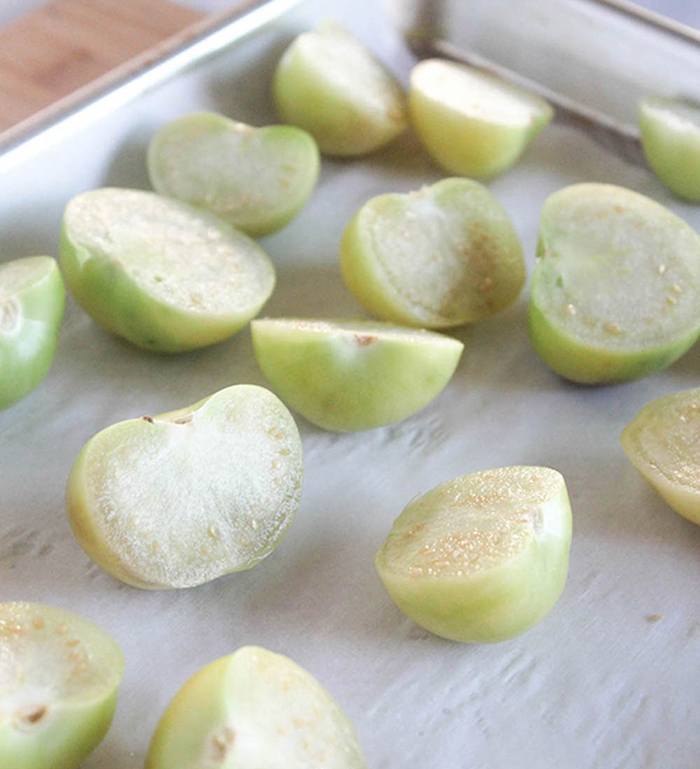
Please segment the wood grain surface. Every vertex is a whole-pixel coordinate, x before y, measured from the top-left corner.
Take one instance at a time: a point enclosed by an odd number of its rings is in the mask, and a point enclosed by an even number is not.
[[[201,18],[201,14],[166,0],[54,0],[26,14],[0,30],[0,132],[10,127],[185,28]]]

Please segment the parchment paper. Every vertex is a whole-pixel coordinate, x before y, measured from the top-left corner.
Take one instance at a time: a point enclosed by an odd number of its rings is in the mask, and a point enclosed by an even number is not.
[[[55,363],[47,379],[31,396],[0,415],[0,599],[48,602],[84,614],[114,635],[126,655],[127,667],[115,724],[84,769],[141,768],[150,736],[164,708],[185,679],[209,661],[252,643],[289,655],[312,672],[346,709],[356,723],[371,769],[696,769],[700,760],[700,530],[662,503],[628,463],[619,445],[619,433],[646,401],[699,383],[700,351],[697,347],[671,369],[638,382],[603,389],[569,386],[546,368],[529,345],[524,325],[527,289],[515,307],[493,320],[455,332],[467,347],[456,376],[441,396],[416,416],[390,427],[356,435],[326,434],[299,419],[305,451],[306,479],[301,511],[285,542],[260,566],[194,590],[150,593],[123,586],[93,565],[74,541],[65,517],[63,495],[67,474],[80,448],[93,434],[117,420],[179,408],[234,382],[266,384],[253,359],[248,330],[211,349],[177,357],[153,357],[101,332],[70,300]],[[570,577],[558,606],[538,627],[514,641],[482,647],[450,643],[431,636],[402,616],[386,595],[374,571],[373,557],[395,517],[412,497],[447,479],[476,470],[524,462],[558,468],[567,480],[575,515]],[[143,154],[152,132],[165,121],[193,109],[216,109],[251,124],[275,123],[268,87],[275,63],[293,35],[325,16],[336,17],[360,35],[405,82],[412,61],[377,1],[311,3],[224,55],[191,72],[0,178],[0,259],[57,251],[60,215],[70,196],[101,185],[148,187]],[[373,194],[414,189],[442,177],[410,135],[375,157],[347,162],[325,160],[318,188],[304,212],[283,231],[262,241],[278,268],[278,289],[263,313],[272,316],[353,316],[362,312],[342,284],[337,263],[338,238],[356,209]],[[700,210],[673,202],[647,171],[625,166],[576,133],[552,126],[536,140],[519,165],[489,185],[514,219],[532,269],[540,206],[549,194],[569,183],[595,181],[622,184],[658,199],[700,227]]]

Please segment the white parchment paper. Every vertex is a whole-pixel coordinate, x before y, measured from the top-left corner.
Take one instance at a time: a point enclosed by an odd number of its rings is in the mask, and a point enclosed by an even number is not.
[[[354,718],[371,769],[696,769],[700,760],[700,529],[672,512],[631,468],[619,445],[619,433],[646,401],[699,383],[700,351],[697,347],[669,370],[639,382],[607,388],[569,386],[543,366],[529,344],[525,328],[526,290],[517,305],[501,316],[456,334],[467,346],[456,377],[436,401],[403,424],[356,435],[326,434],[299,419],[305,449],[306,479],[301,511],[284,544],[257,568],[196,589],[152,594],[121,585],[92,564],[73,539],[64,513],[63,488],[74,458],[90,436],[117,420],[179,408],[232,383],[265,383],[253,359],[248,329],[212,349],[177,357],[153,357],[101,332],[70,300],[54,366],[45,382],[27,399],[0,415],[0,599],[39,601],[71,609],[99,623],[118,640],[128,663],[115,724],[84,769],[135,769],[142,766],[150,736],[165,706],[184,680],[203,665],[246,644],[257,644],[288,655],[314,673]],[[570,580],[557,607],[538,627],[514,641],[482,647],[453,644],[431,636],[398,613],[375,575],[373,557],[395,517],[412,497],[444,480],[480,469],[519,463],[550,465],[567,479],[575,514]],[[330,15],[352,27],[406,81],[411,59],[376,1],[312,3],[245,42],[0,178],[0,260],[42,252],[56,255],[61,211],[72,194],[101,185],[148,187],[143,156],[149,137],[162,122],[193,109],[215,109],[254,125],[275,122],[268,88],[274,65],[293,34]],[[442,178],[409,135],[373,158],[345,162],[325,160],[318,188],[302,214],[283,231],[262,241],[278,268],[278,288],[264,312],[271,316],[348,316],[362,313],[342,284],[336,259],[341,232],[357,208],[371,196],[388,191],[407,191]],[[625,185],[658,199],[700,228],[700,210],[673,202],[648,172],[624,165],[576,133],[550,126],[516,167],[489,185],[514,219],[532,268],[540,206],[549,194],[570,182],[597,181]]]

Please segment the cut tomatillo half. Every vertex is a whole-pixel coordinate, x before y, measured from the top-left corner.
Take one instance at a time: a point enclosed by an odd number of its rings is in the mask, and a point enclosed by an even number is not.
[[[280,229],[293,219],[307,201],[316,183],[320,166],[319,152],[314,139],[306,132],[293,126],[271,126],[256,128],[214,113],[193,113],[169,122],[158,131],[150,143],[148,153],[148,167],[150,178],[156,192],[205,208],[251,236],[262,236]]]
[[[124,659],[118,646],[109,635],[91,622],[75,614],[52,607],[27,603],[0,603],[0,765],[9,769],[75,769],[97,746],[108,732],[116,707],[118,690],[124,671]]]
[[[562,189],[547,200],[542,211],[537,263],[533,272],[528,322],[531,341],[544,362],[565,378],[582,383],[600,383],[631,380],[661,370],[683,355],[700,336],[700,237],[690,226],[658,203],[627,189],[601,184],[581,184]]]
[[[86,444],[72,468],[67,489],[67,508],[72,531],[87,554],[106,571],[124,582],[145,589],[182,588],[202,584],[228,573],[252,568],[279,544],[298,510],[303,474],[301,443],[294,420],[283,404],[267,389],[250,385],[237,385],[219,392],[190,407],[158,416],[127,420],[103,430]]]
[[[644,406],[636,417],[624,430],[621,437],[622,446],[630,462],[674,510],[694,523],[700,525],[700,387],[659,398]]]
[[[323,153],[338,156],[356,156],[373,152],[403,133],[408,128],[408,115],[404,92],[399,84],[360,41],[336,22],[326,21],[313,31],[298,36],[281,58],[274,76],[273,94],[277,111],[282,121],[306,130],[314,137]]]
[[[289,659],[261,648],[248,646],[203,668],[188,680],[176,695],[163,716],[152,739],[146,762],[146,769],[289,769],[367,769],[357,736],[349,718],[326,691],[309,673]]]
[[[409,99],[411,121],[427,151],[437,163],[451,173],[482,178],[490,178],[504,171],[516,162],[528,144],[553,118],[553,110],[546,101],[525,90],[518,88],[482,71],[450,61],[430,58],[417,64],[411,72]]]
[[[500,204],[484,186],[471,179],[447,179],[409,194],[387,194],[370,199],[359,211],[346,228],[340,247],[340,267],[348,288],[368,311],[381,319],[418,327],[437,328],[457,326],[481,320],[505,309],[517,299],[525,280],[525,268],[521,246],[510,219]]]
[[[431,632],[451,640],[481,643],[509,639],[534,626],[552,609],[561,594],[567,577],[572,526],[570,505],[563,477],[550,468],[520,466],[477,472],[442,484],[411,502],[397,519],[375,559],[380,578],[395,603],[406,615]]]
[[[274,268],[264,251],[252,240],[217,217],[181,202],[143,191],[107,188],[84,193],[70,201],[65,211],[61,236],[61,263],[67,285],[85,311],[103,328],[149,350],[172,353],[210,345],[231,336],[256,315],[272,293],[275,281]]]
[[[0,265],[0,409],[7,408],[28,394],[44,379],[52,364],[63,314],[65,297],[62,279],[56,261],[50,257],[36,256],[14,260]]]
[[[439,334],[372,321],[358,320],[264,319],[254,321],[251,328],[256,358],[263,372],[283,400],[311,422],[328,430],[351,431],[371,429],[404,419],[419,410],[439,394],[453,375],[463,350],[462,342]]]
[[[665,185],[675,194],[684,199],[695,202],[700,201],[700,105],[688,103],[682,100],[655,96],[647,96],[639,104],[639,121],[642,146],[647,161],[654,172]]]

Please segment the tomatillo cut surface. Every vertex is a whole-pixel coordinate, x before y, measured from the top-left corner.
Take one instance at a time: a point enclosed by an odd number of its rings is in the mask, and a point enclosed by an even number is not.
[[[301,443],[294,420],[283,404],[269,390],[253,385],[238,385],[222,390],[190,407],[157,416],[129,420],[112,425],[92,438],[79,454],[68,480],[67,507],[71,527],[81,547],[100,567],[122,581],[146,589],[183,588],[202,584],[232,572],[248,569],[256,565],[280,543],[298,510],[303,474]]]
[[[361,42],[336,22],[326,21],[315,30],[298,36],[282,56],[274,76],[273,94],[277,111],[282,121],[306,130],[313,136],[324,154],[339,156],[357,156],[372,152],[387,144],[408,128],[408,115],[405,95],[400,85]]]
[[[640,102],[639,113],[639,122],[642,147],[647,161],[654,172],[665,185],[675,194],[684,199],[695,202],[700,201],[700,106],[679,100],[655,96],[647,96]]]
[[[50,368],[53,360],[64,309],[65,295],[61,275],[55,260],[45,256],[34,256],[11,261],[0,265],[0,409],[7,408],[27,395],[44,379]]]
[[[461,342],[439,334],[372,321],[361,320],[261,319],[253,322],[251,329],[256,358],[263,372],[283,400],[314,424],[329,430],[352,431],[371,429],[404,419],[422,408],[440,393],[454,373],[463,349]]]
[[[68,287],[84,310],[104,329],[148,350],[170,353],[180,352],[213,344],[229,337],[250,321],[260,310],[271,294],[275,283],[274,269],[267,255],[253,240],[216,217],[182,202],[145,191],[107,188],[84,193],[70,200],[64,214],[61,238],[61,264]]]
[[[462,64],[440,59],[429,59],[419,63],[412,69],[409,96],[411,121],[426,149],[436,162],[450,173],[481,178],[491,178],[503,172],[517,161],[529,143],[553,118],[553,110],[546,101],[525,90],[509,84],[494,76]]]
[[[154,734],[146,761],[146,769],[324,769],[367,769],[353,724],[340,707],[310,674],[290,659],[258,647],[247,646],[204,667],[187,681],[169,705]]]
[[[70,612],[43,605],[27,603],[0,603],[0,765],[7,769],[75,769],[94,750],[107,734],[115,712],[118,690],[124,671],[124,659],[118,646],[108,634],[91,622]]]
[[[688,224],[659,204],[631,190],[604,184],[580,184],[561,189],[546,201],[542,211],[538,257],[532,278],[528,323],[531,341],[544,362],[565,378],[582,383],[601,383],[632,380],[665,368],[686,352],[700,336],[700,237]]]
[[[507,213],[486,187],[470,179],[452,178],[407,194],[387,194],[372,198],[358,211],[345,230],[340,247],[340,265],[346,285],[368,312],[384,320],[425,328],[446,328],[479,321],[505,309],[517,299],[525,280],[525,267],[521,245]]]
[[[622,446],[630,462],[668,504],[678,513],[694,523],[700,525],[700,388],[680,392],[657,399],[644,406],[635,418],[624,430],[621,437]]]
[[[156,133],[148,147],[148,174],[156,192],[208,210],[253,237],[269,234],[284,227],[302,208],[313,191],[319,172],[320,161],[318,148],[313,138],[303,130],[292,126],[269,126],[256,128],[214,113],[192,113],[169,122]]]
[[[449,640],[480,643],[507,640],[529,629],[545,617],[557,602],[567,578],[572,526],[571,509],[563,477],[555,470],[542,467],[514,466],[479,472],[449,481],[412,501],[396,520],[375,561],[381,581],[400,610],[424,628]]]

